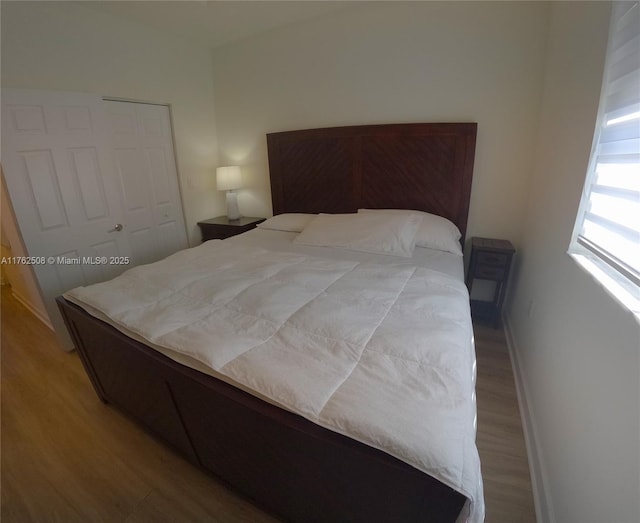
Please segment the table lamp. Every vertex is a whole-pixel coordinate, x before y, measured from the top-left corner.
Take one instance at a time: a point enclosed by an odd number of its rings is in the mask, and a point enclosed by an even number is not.
[[[238,207],[237,195],[234,190],[242,187],[241,178],[241,174],[240,167],[236,166],[225,166],[216,168],[216,179],[217,189],[220,191],[226,191],[227,216],[230,221],[237,220],[240,218],[239,206]]]

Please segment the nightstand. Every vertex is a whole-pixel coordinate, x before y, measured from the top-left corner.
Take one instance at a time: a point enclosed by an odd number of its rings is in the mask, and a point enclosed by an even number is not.
[[[467,288],[471,291],[474,279],[494,281],[495,289],[493,295],[493,300],[489,301],[475,299],[471,299],[471,309],[474,319],[490,321],[496,329],[500,326],[502,306],[504,299],[513,257],[515,250],[512,244],[507,240],[483,238],[474,237],[472,240],[471,255],[466,281]]]
[[[229,220],[226,215],[213,218],[196,223],[200,228],[203,242],[212,239],[223,239],[231,237],[253,229],[258,224],[265,220],[265,218],[253,217],[242,217],[236,220]]]

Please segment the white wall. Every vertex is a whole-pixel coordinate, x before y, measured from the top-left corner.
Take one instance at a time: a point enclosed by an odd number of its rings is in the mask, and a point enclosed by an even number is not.
[[[545,481],[543,501],[546,515],[542,520],[560,523],[637,523],[640,519],[640,394],[639,380],[640,327],[632,317],[570,259],[566,252],[572,231],[591,147],[600,89],[609,18],[609,5],[605,3],[558,2],[552,5],[546,74],[535,168],[531,180],[525,225],[520,241],[517,277],[512,283],[513,303],[508,323],[530,412],[537,453],[532,462],[538,482]]]
[[[240,193],[241,210],[246,214],[269,215],[271,211],[265,132],[339,125],[433,121],[477,121],[479,125],[469,235],[492,235],[518,242],[526,197],[526,180],[530,173],[541,88],[548,10],[545,3],[455,2],[373,2],[333,15],[280,30],[220,49],[214,53],[214,81],[218,138],[221,161],[242,164],[252,189]]]
[[[171,104],[176,144],[176,154],[188,231],[191,244],[199,243],[200,237],[196,224],[198,220],[224,213],[224,197],[215,190],[213,175],[217,161],[212,69],[210,51],[143,26],[86,8],[79,2],[1,2],[2,46],[1,79],[3,87],[9,87],[90,92],[114,97]]]

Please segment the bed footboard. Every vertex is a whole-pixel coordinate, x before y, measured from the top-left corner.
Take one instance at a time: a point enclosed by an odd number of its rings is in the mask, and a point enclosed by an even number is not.
[[[304,523],[347,522],[369,523],[395,521],[412,522],[455,523],[465,501],[464,496],[429,476],[385,453],[318,426],[301,417],[274,406],[217,379],[179,364],[90,315],[75,305],[59,297],[57,302],[85,369],[99,397],[133,417],[152,434],[166,442],[193,463],[215,474],[266,509],[288,520]]]

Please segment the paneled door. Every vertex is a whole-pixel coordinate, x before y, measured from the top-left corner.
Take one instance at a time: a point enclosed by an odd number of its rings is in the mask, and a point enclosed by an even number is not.
[[[187,246],[187,238],[180,197],[174,152],[169,107],[161,105],[104,100],[110,131],[110,142],[116,175],[123,197],[123,219],[126,224],[124,231],[128,238],[135,264],[146,263],[162,258]]]
[[[76,286],[86,285],[111,278],[136,264],[154,261],[187,245],[172,150],[167,153],[166,142],[132,138],[128,147],[123,140],[114,145],[112,125],[116,123],[108,109],[114,102],[105,102],[98,94],[2,89],[2,168],[13,209],[29,259],[15,261],[29,264],[36,278],[52,324],[65,345],[71,349],[71,344],[54,301],[55,297]],[[170,123],[157,116],[146,118],[144,108],[135,119],[143,134],[155,135],[171,130]]]

